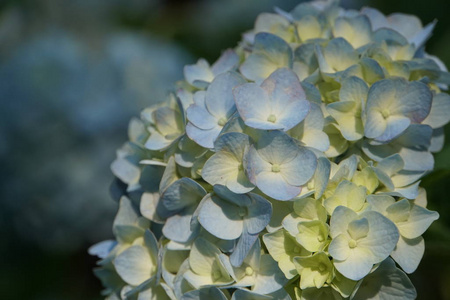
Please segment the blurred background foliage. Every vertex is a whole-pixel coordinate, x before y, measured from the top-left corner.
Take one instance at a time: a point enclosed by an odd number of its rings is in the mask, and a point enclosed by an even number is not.
[[[128,120],[146,106],[162,100],[173,82],[182,78],[182,66],[203,57],[213,62],[224,49],[235,46],[244,31],[250,29],[258,13],[272,10],[275,5],[287,11],[300,2],[293,0],[27,0],[1,0],[0,5],[0,278],[1,299],[65,300],[80,299],[100,299],[101,283],[91,274],[96,259],[87,255],[87,249],[91,244],[112,237],[111,228],[117,205],[109,196],[109,185],[112,179],[109,166],[115,155],[115,151],[126,139]],[[422,185],[428,189],[429,208],[440,212],[441,218],[425,233],[426,253],[419,269],[411,276],[421,299],[450,299],[450,175],[450,142],[447,142],[443,151],[436,156],[436,170],[423,180]],[[385,13],[400,12],[418,15],[425,24],[436,18],[439,22],[427,46],[428,52],[438,56],[450,67],[450,17],[450,2],[445,0],[373,1],[343,0],[342,5],[347,8],[374,7]],[[450,141],[450,126],[446,128],[447,136]]]

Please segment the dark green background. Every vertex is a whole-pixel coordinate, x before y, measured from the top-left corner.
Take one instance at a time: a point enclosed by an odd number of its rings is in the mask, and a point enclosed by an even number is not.
[[[64,217],[45,223],[39,231],[34,230],[33,213],[23,214],[29,204],[28,200],[51,207],[57,194],[76,193],[78,188],[69,182],[61,182],[61,178],[42,178],[38,170],[74,150],[89,156],[93,144],[101,148],[100,167],[101,172],[95,176],[99,180],[84,188],[98,190],[103,202],[108,196],[108,182],[112,177],[107,164],[114,159],[115,151],[126,138],[127,121],[131,115],[138,115],[141,104],[132,105],[126,104],[122,116],[111,118],[116,126],[112,129],[106,129],[100,136],[70,131],[70,126],[63,121],[52,127],[51,122],[30,124],[25,122],[33,111],[33,106],[25,106],[21,109],[8,111],[16,101],[20,101],[20,93],[12,97],[0,98],[0,138],[7,135],[10,146],[2,148],[0,139],[0,299],[65,299],[100,299],[100,283],[91,273],[96,259],[88,256],[86,250],[92,242],[112,237],[110,228],[116,207],[112,199],[110,206],[106,205],[99,233],[88,238],[89,228],[82,228],[83,217],[64,222]],[[0,18],[10,11],[18,11],[23,18],[22,27],[13,38],[3,39],[0,29],[0,72],[25,41],[37,37],[50,26],[54,30],[62,29],[86,40],[88,45],[95,48],[102,36],[122,31],[150,34],[181,47],[195,59],[186,58],[187,63],[193,63],[198,56],[214,61],[223,49],[235,46],[244,31],[251,28],[258,12],[270,11],[275,5],[287,10],[294,7],[297,1],[284,1],[200,0],[194,1],[98,0],[52,0],[4,1],[0,2]],[[450,299],[450,199],[448,191],[450,187],[450,142],[447,142],[443,151],[436,156],[436,170],[422,181],[422,185],[427,189],[429,208],[440,213],[440,219],[433,224],[425,235],[426,247],[425,255],[418,269],[411,277],[421,299]],[[342,1],[345,7],[359,8],[365,6],[375,7],[387,14],[394,12],[402,12],[418,15],[425,24],[435,19],[439,20],[433,36],[427,45],[427,51],[439,57],[450,67],[450,2],[445,0],[405,1],[380,0],[376,1]],[[78,243],[71,247],[52,247],[53,241],[45,234],[59,227],[59,234],[66,240],[76,239]],[[92,208],[101,209],[92,202],[92,206],[85,206],[82,211],[89,212]],[[69,225],[80,225],[82,229],[77,231],[69,231]],[[0,87],[9,86],[8,77],[3,77]],[[38,138],[48,136],[49,129],[53,138],[49,141]],[[59,191],[61,186],[70,186],[69,191]],[[55,89],[52,85],[42,85],[42,89]],[[18,132],[18,124],[29,124]],[[76,201],[76,197],[67,196],[68,201]],[[51,102],[46,109],[53,112]],[[450,126],[445,130],[450,137]],[[177,75],[181,77],[181,64]],[[96,107],[97,111],[102,112],[102,107]],[[83,105],[90,99],[83,99]],[[6,123],[5,118],[13,121]]]

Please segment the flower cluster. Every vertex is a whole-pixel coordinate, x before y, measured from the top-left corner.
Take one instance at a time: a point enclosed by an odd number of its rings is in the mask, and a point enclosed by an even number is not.
[[[163,103],[143,110],[141,118],[131,120],[128,141],[118,152],[111,168],[116,177],[112,191],[120,206],[113,228],[117,241],[106,241],[91,247],[90,252],[102,258],[95,272],[104,284],[106,299],[234,299],[415,299],[416,291],[405,273],[414,273],[424,253],[424,241],[422,235],[439,214],[426,209],[426,192],[419,186],[420,178],[433,169],[433,154],[443,146],[443,126],[450,121],[450,97],[445,93],[450,77],[441,61],[423,51],[435,23],[425,26],[414,16],[395,14],[386,17],[376,10],[365,8],[360,11],[344,10],[334,1],[314,1],[298,5],[293,11],[260,14],[252,31],[246,33],[236,49],[227,51],[212,65],[202,59],[184,68],[185,80],[177,83],[175,92]]]

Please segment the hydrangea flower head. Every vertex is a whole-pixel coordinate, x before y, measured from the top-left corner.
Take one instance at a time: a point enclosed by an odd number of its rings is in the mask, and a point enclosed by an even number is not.
[[[105,286],[104,295],[109,299],[164,299],[177,300],[208,299],[256,300],[269,299],[413,299],[418,295],[407,275],[415,271],[425,251],[423,234],[440,215],[426,208],[426,193],[420,186],[420,179],[434,168],[433,154],[443,148],[443,128],[450,120],[450,97],[445,93],[450,77],[442,62],[426,53],[425,44],[435,24],[423,25],[417,17],[401,14],[384,15],[375,9],[364,8],[359,11],[345,11],[334,1],[317,0],[300,4],[290,12],[263,13],[236,48],[225,51],[217,61],[211,64],[202,59],[184,68],[185,80],[178,84],[166,102],[145,109],[140,118],[130,122],[129,141],[120,150],[111,168],[116,178],[113,192],[121,204],[112,230],[117,240],[100,242],[89,250],[101,258],[96,274]]]

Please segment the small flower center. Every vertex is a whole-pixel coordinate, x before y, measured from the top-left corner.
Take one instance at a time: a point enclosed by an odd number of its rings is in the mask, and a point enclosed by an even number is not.
[[[247,208],[245,207],[239,207],[238,213],[240,217],[243,217],[247,215]]]
[[[253,275],[254,271],[252,267],[248,266],[247,268],[246,266],[245,273],[248,277],[249,276]]]
[[[348,243],[348,246],[352,249],[356,247],[357,246],[357,242],[353,239],[350,239]]]
[[[389,110],[385,109],[384,108],[381,112],[382,115],[384,119],[387,119],[389,116],[390,115]]]
[[[272,172],[276,173],[280,172],[280,165],[278,164],[273,164],[272,167]]]
[[[274,114],[270,114],[268,118],[267,119],[268,122],[275,123],[277,119],[275,115]]]
[[[323,242],[325,239],[323,235],[321,234],[317,236],[317,240],[320,242]]]
[[[226,118],[220,118],[218,121],[218,125],[220,126],[224,126],[227,122]]]
[[[318,267],[318,268],[320,272],[324,272],[327,268],[324,263],[320,263]]]

